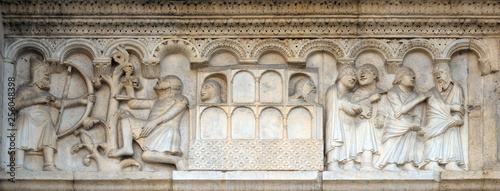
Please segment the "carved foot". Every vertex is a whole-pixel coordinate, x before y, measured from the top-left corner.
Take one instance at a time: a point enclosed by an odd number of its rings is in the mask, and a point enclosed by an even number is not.
[[[395,163],[390,163],[386,165],[382,170],[387,171],[395,171],[399,172],[402,171],[400,168],[399,169]]]
[[[61,170],[57,168],[54,164],[46,164],[48,165],[44,165],[43,170],[44,171],[61,171]]]
[[[349,171],[359,171],[359,169],[355,166],[354,161],[351,161],[347,162],[344,166],[344,170]]]
[[[130,151],[126,149],[121,148],[123,149],[114,149],[110,150],[109,154],[108,152],[108,157],[115,158],[121,157],[124,156],[129,156],[133,155],[133,151]]]
[[[340,172],[338,171],[342,172],[340,171],[346,171],[340,167],[338,163],[339,162],[334,162],[329,164],[328,165],[327,170],[330,171],[335,171]]]
[[[175,165],[178,171],[187,171],[189,167],[188,165],[188,161],[184,158],[180,158],[176,163]]]
[[[426,165],[424,166],[424,170],[435,171],[445,171],[445,169],[444,169],[441,167],[440,167],[438,163],[434,161],[433,161],[431,162],[430,162]]]
[[[418,171],[420,170],[413,165],[413,164],[414,163],[408,162],[404,164],[403,169],[406,171]]]
[[[464,169],[460,168],[456,162],[451,162],[446,165],[445,166],[445,170],[450,171],[465,171]]]

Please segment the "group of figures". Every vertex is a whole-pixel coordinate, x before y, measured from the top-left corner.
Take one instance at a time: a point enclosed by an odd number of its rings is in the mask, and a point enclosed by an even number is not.
[[[392,89],[385,91],[377,87],[378,75],[377,68],[369,63],[358,68],[347,66],[341,69],[334,85],[328,89],[326,97],[325,150],[327,161],[327,170],[336,171],[347,170],[351,171],[380,169],[394,171],[414,171],[420,169],[436,171],[462,171],[464,164],[460,130],[464,123],[464,94],[462,89],[452,78],[449,66],[445,64],[438,64],[433,71],[435,87],[424,93],[418,93],[414,90],[415,84],[415,74],[413,70],[404,66],[397,70]],[[106,132],[108,141],[122,142],[121,147],[110,142],[103,152],[106,158],[126,158],[134,155],[133,142],[135,140],[142,150],[142,160],[146,162],[174,164],[178,170],[188,170],[187,161],[180,148],[181,137],[179,128],[182,116],[188,109],[188,99],[182,94],[183,84],[178,77],[171,75],[158,78],[154,89],[157,95],[156,99],[137,98],[134,92],[143,88],[139,79],[133,75],[134,67],[129,63],[127,50],[121,50],[112,58],[119,64],[110,75],[97,76],[92,80],[94,88],[100,88],[102,83],[107,83],[111,89],[107,121],[87,120],[86,127],[101,122],[106,125],[107,129],[116,128],[114,133]],[[16,94],[16,109],[19,113],[16,124],[20,138],[18,138],[17,166],[23,168],[25,151],[42,151],[44,158],[43,170],[50,171],[59,170],[54,163],[54,155],[57,150],[59,124],[54,124],[50,111],[51,107],[59,108],[80,106],[97,100],[93,93],[74,99],[58,98],[49,93],[51,81],[49,66],[38,58],[31,58],[30,63],[31,82],[21,85]],[[295,84],[295,91],[289,98],[292,103],[304,103],[312,101],[311,95],[317,91],[314,82],[305,77]],[[202,85],[200,94],[202,103],[222,103],[221,86],[216,80],[206,80]],[[119,101],[125,101],[130,109],[150,109],[147,119],[138,118],[128,111],[119,108]],[[418,153],[419,135],[424,139],[424,150],[422,158]],[[382,136],[377,136],[376,129],[382,129]],[[374,155],[380,155],[375,162]],[[113,140],[110,136],[118,137]]]
[[[369,63],[356,68],[348,66],[341,69],[335,83],[328,89],[326,99],[326,145],[327,169],[331,171],[383,170],[394,171],[415,171],[420,169],[435,171],[463,171],[464,162],[460,130],[464,123],[464,94],[460,85],[453,80],[449,66],[445,64],[438,64],[433,71],[435,86],[425,93],[418,93],[414,90],[415,84],[415,74],[413,70],[404,66],[397,70],[392,89],[384,91],[377,87],[378,75],[377,68]],[[420,159],[418,152],[419,136],[423,136],[424,144],[423,155]],[[382,129],[382,136],[377,136],[376,129]],[[374,161],[374,155],[379,155],[378,160]]]

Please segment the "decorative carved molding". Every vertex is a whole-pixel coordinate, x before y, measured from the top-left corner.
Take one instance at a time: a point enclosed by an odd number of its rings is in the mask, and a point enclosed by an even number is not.
[[[428,52],[432,58],[438,58],[442,57],[441,52],[431,41],[423,39],[414,39],[416,40],[411,40],[406,43],[405,43],[397,50],[397,54],[396,58],[402,58],[410,51],[416,49],[420,49],[424,50]]]
[[[202,140],[198,139],[190,142],[189,167],[190,170],[280,170],[284,169],[295,170],[323,170],[323,140],[256,140],[252,141],[246,140]]]
[[[346,56],[344,51],[341,46],[336,43],[336,42],[329,40],[314,40],[312,41],[306,42],[305,44],[301,46],[299,51],[298,52],[298,57],[301,58],[306,58],[311,52],[318,51],[325,51],[330,53],[336,58],[343,58]]]
[[[366,50],[373,50],[378,52],[382,54],[383,58],[387,59],[393,57],[393,51],[391,47],[379,40],[376,40],[370,39],[368,40],[362,40],[356,43],[350,50],[348,54],[349,59],[350,58],[355,58],[362,52]]]

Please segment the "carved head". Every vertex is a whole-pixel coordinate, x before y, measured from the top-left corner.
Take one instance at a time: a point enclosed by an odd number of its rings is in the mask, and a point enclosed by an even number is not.
[[[51,81],[50,74],[50,70],[48,65],[43,62],[40,58],[36,57],[31,57],[30,60],[30,69],[31,81],[30,86],[34,86],[35,85],[44,90],[49,90],[50,88]]]
[[[365,64],[360,67],[359,67],[357,72],[357,76],[359,83],[361,86],[373,84],[377,82],[378,80],[378,71],[376,67],[374,65],[370,64]]]
[[[337,84],[341,83],[346,87],[350,89],[353,89],[355,86],[357,82],[356,73],[356,68],[352,66],[344,66],[340,71],[335,82]]]
[[[166,75],[168,76],[158,78],[157,84],[154,87],[155,90],[165,90],[169,89],[177,93],[182,93],[183,86],[182,82],[177,76],[171,75]]]
[[[448,64],[442,63],[440,63],[435,67],[433,72],[434,76],[434,81],[439,91],[443,91],[447,89],[449,86],[452,80],[453,80],[451,74]]]
[[[402,67],[398,69],[396,73],[395,80],[393,81],[393,85],[400,85],[400,84],[407,87],[414,87],[415,85],[415,75],[414,71],[411,68],[403,66]]]
[[[219,83],[217,81],[209,79],[210,80],[207,80],[203,83],[201,91],[201,98],[202,102],[207,103],[220,103],[222,102],[221,93],[221,87]]]
[[[143,86],[142,85],[140,81],[140,78],[136,76],[132,76],[131,75],[130,80],[134,89],[137,90],[141,90]]]
[[[126,65],[128,66],[123,67],[123,71],[124,71],[126,76],[129,76],[133,74],[134,70],[134,66],[131,64]]]
[[[307,78],[303,78],[299,80],[298,80],[296,84],[295,83],[294,91],[293,95],[291,97],[292,99],[296,99],[301,100],[305,102],[311,102],[313,98],[312,96],[315,92],[316,94],[316,87],[314,83],[311,79]]]

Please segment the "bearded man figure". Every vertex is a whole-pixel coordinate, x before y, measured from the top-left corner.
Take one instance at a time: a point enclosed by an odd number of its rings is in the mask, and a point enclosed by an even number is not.
[[[423,160],[420,167],[426,170],[441,171],[447,170],[450,171],[464,171],[461,167],[464,163],[460,128],[464,124],[463,117],[465,112],[464,105],[464,94],[462,89],[459,84],[454,81],[451,75],[450,69],[447,64],[440,64],[435,67],[433,74],[436,86],[430,90],[431,96],[428,100],[426,112],[425,128],[423,132],[425,144]],[[440,164],[444,164],[445,168],[440,167]]]
[[[57,130],[52,120],[50,109],[51,107],[60,108],[64,105],[64,107],[73,107],[87,104],[88,100],[83,98],[87,97],[85,96],[78,98],[64,100],[64,102],[50,93],[51,78],[50,73],[49,66],[39,58],[33,56],[30,60],[30,70],[31,82],[21,85],[16,93],[15,104],[15,109],[19,112],[15,124],[19,138],[16,139],[16,145],[18,149],[16,153],[17,162],[16,166],[23,169],[27,167],[24,166],[24,157],[26,151],[43,151],[44,164],[43,171],[58,171],[54,163],[54,155],[57,151]],[[89,94],[90,98],[89,100],[95,102],[95,96]]]

